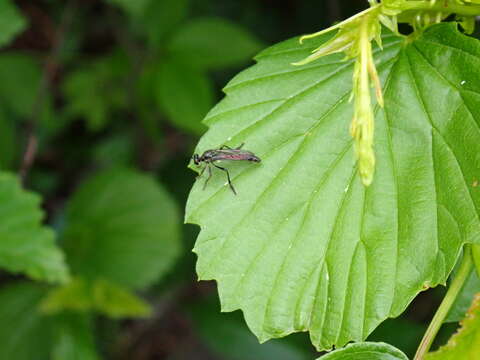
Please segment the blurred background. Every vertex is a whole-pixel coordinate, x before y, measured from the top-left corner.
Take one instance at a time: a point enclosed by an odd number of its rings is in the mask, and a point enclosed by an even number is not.
[[[290,360],[313,359],[318,356],[305,333],[260,344],[247,328],[240,312],[221,314],[215,284],[195,280],[195,255],[191,252],[198,230],[197,226],[183,224],[183,211],[189,190],[195,180],[195,174],[186,167],[199,138],[207,129],[200,121],[210,108],[222,98],[221,88],[238,72],[253,64],[252,56],[270,45],[303,33],[316,31],[367,7],[366,1],[275,0],[2,0],[0,7],[0,167],[18,175],[24,187],[40,195],[46,223],[55,231],[57,242],[66,255],[72,278],[65,286],[51,285],[3,272],[0,276],[0,360],[89,359],[147,360],[162,359]],[[389,342],[412,355],[443,292],[441,288],[420,295],[401,318],[387,321],[371,336],[372,340]],[[446,329],[443,340],[456,326]]]

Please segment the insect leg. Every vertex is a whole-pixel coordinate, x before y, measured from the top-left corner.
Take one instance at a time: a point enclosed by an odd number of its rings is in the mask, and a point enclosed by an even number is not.
[[[237,195],[237,194],[233,186],[230,178],[229,171],[225,168],[219,166],[214,163],[212,163],[212,165],[221,170],[226,172],[229,185],[234,194]]]
[[[232,148],[226,145],[223,145],[218,149],[221,150],[227,149],[232,150]]]
[[[236,148],[234,149],[239,150],[244,146],[244,144],[246,143],[242,143]]]
[[[206,166],[204,166],[199,174],[200,175],[197,175],[196,179],[197,177],[197,179],[201,177],[205,171],[207,166],[207,164],[204,165]]]
[[[208,168],[208,172],[209,174],[204,184],[203,189],[204,191],[208,182],[212,176],[212,174],[211,167],[209,163],[207,163],[205,167],[206,168]]]

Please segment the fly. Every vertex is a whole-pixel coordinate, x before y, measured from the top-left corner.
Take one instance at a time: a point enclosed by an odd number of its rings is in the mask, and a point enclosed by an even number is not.
[[[232,184],[229,173],[227,169],[216,164],[215,162],[221,160],[244,161],[256,162],[257,163],[261,161],[261,159],[251,152],[246,150],[242,150],[244,143],[243,143],[236,148],[231,148],[225,145],[221,146],[219,149],[207,150],[201,155],[195,154],[193,156],[193,160],[196,165],[200,165],[203,161],[205,165],[199,175],[199,177],[203,175],[204,171],[208,168],[209,175],[204,184],[203,188],[204,190],[212,175],[211,165],[225,172],[227,176],[228,184],[235,195],[237,194]]]

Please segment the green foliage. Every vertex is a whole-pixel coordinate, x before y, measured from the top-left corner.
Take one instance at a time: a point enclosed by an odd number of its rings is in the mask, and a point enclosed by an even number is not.
[[[242,28],[230,22],[217,18],[206,18],[195,20],[182,26],[172,37],[168,45],[169,51],[175,55],[183,58],[193,65],[203,68],[218,68],[232,66],[243,62],[252,56],[261,49],[262,45],[250,34]]]
[[[150,0],[149,4],[142,19],[148,40],[149,45],[153,48],[161,48],[166,37],[175,30],[178,26],[187,16],[190,5],[190,0],[164,0],[160,1]]]
[[[52,360],[98,360],[100,359],[96,351],[93,331],[93,322],[90,316],[79,314],[71,314],[63,314],[56,319],[56,324],[55,345],[52,352]]]
[[[201,134],[207,129],[199,120],[204,117],[213,104],[213,89],[205,73],[193,68],[189,65],[177,60],[172,60],[160,64],[157,80],[157,89],[156,93],[159,106],[169,118],[173,124],[182,129],[198,134]]]
[[[11,0],[4,0],[0,2],[0,46],[6,45],[13,40],[16,35],[17,35],[25,29],[27,25],[27,23],[25,19],[18,10],[14,4]]]
[[[106,280],[100,279],[91,282],[81,278],[76,278],[68,284],[62,287],[52,290],[44,300],[41,306],[42,310],[48,314],[52,314],[67,310],[86,312],[95,311],[114,318],[127,317],[148,316],[151,312],[150,306],[142,300],[127,290]]]
[[[231,314],[220,314],[216,305],[213,301],[200,301],[188,310],[188,311],[194,323],[195,328],[205,343],[213,352],[230,360],[242,360],[246,359],[265,360],[275,359],[276,360],[308,360],[312,359],[312,355],[302,347],[292,342],[276,340],[263,344],[259,344],[257,340],[239,318]]]
[[[98,174],[83,184],[72,197],[67,210],[66,226],[63,237],[69,262],[74,273],[90,279],[102,278],[134,289],[143,288],[151,284],[167,272],[180,251],[179,236],[179,217],[178,210],[167,192],[149,176],[128,169],[113,169]]]
[[[38,359],[69,360],[98,360],[93,338],[92,320],[87,315],[67,313],[54,317],[46,315],[38,311],[38,307],[46,293],[46,289],[34,284],[23,282],[0,289],[0,358],[5,359],[25,360]]]
[[[320,360],[409,360],[401,351],[386,343],[381,343],[363,342],[359,343],[351,344],[344,348],[336,350],[318,359]]]
[[[469,359],[473,360],[478,358],[480,346],[480,294],[477,294],[465,318],[461,323],[461,327],[456,334],[454,334],[446,345],[442,347],[437,351],[429,354],[425,357],[425,360],[446,360]]]
[[[69,74],[63,84],[63,90],[67,103],[65,110],[65,116],[69,119],[73,119],[79,117],[85,118],[89,129],[93,131],[97,131],[103,129],[114,117],[118,113],[125,110],[127,106],[127,92],[125,88],[127,81],[128,60],[122,53],[118,52],[106,56],[92,63],[79,68]]]
[[[477,273],[473,268],[469,275],[464,284],[460,293],[456,299],[445,320],[445,322],[457,322],[463,319],[467,311],[471,304],[473,298],[475,294],[480,293],[480,280]]]
[[[375,180],[368,189],[361,184],[353,157],[352,141],[347,131],[353,112],[348,100],[351,90],[351,64],[335,54],[300,68],[289,64],[303,58],[327,38],[323,37],[303,47],[294,39],[274,46],[257,56],[258,64],[235,77],[224,89],[228,96],[210,112],[205,121],[210,128],[197,147],[197,153],[223,144],[234,145],[243,143],[263,159],[261,165],[231,164],[230,171],[239,194],[236,199],[224,184],[224,177],[215,175],[204,192],[202,181],[197,181],[188,199],[186,220],[200,225],[202,230],[195,246],[198,257],[197,269],[200,279],[217,279],[223,311],[242,310],[249,326],[261,341],[299,331],[310,331],[313,344],[320,350],[365,338],[385,318],[398,316],[420,291],[445,282],[463,243],[480,243],[480,193],[471,186],[480,169],[479,89],[480,43],[461,34],[451,25],[431,26],[421,37],[408,43],[393,35],[383,36],[383,51],[375,50],[375,57],[385,96],[385,109],[376,109],[375,147],[377,163]]]
[[[117,6],[122,9],[130,15],[133,16],[138,16],[142,15],[145,11],[146,8],[151,1],[152,0],[133,0],[135,1],[129,0],[108,0],[106,1]],[[164,0],[157,0],[158,1],[160,2]]]
[[[52,319],[45,317],[35,310],[45,293],[45,289],[37,285],[22,282],[17,284],[4,287],[0,290],[0,358],[5,359],[25,360],[38,359],[47,359],[54,335],[54,331],[52,328]]]
[[[2,220],[0,224],[0,267],[14,273],[23,273],[34,279],[63,283],[67,281],[69,276],[62,251],[55,245],[55,236],[52,230],[40,224],[44,214],[39,207],[40,198],[36,194],[22,190],[16,177],[10,173],[2,172],[0,176],[0,212]]]

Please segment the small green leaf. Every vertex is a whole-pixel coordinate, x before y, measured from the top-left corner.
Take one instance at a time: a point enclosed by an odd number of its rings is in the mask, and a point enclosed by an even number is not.
[[[53,338],[54,330],[52,326],[52,319],[44,316],[35,310],[47,290],[35,284],[25,282],[7,286],[0,289],[0,359],[6,359],[19,360],[48,359],[51,348],[53,344]]]
[[[83,184],[74,195],[68,206],[64,238],[66,251],[74,273],[85,276],[89,279],[103,278],[129,288],[143,288],[153,283],[169,270],[176,258],[180,249],[179,236],[179,215],[175,204],[163,187],[150,177],[132,170],[120,169],[112,169],[98,174]]]
[[[356,343],[348,345],[344,348],[338,349],[318,358],[318,360],[408,360],[407,356],[402,352],[394,347],[385,343],[364,342],[360,343]]]
[[[352,90],[352,64],[339,55],[331,55],[302,67],[289,65],[305,57],[329,37],[314,39],[305,46],[292,39],[269,48],[256,57],[259,63],[236,76],[225,88],[226,96],[203,120],[210,128],[197,146],[197,153],[223,145],[236,146],[242,143],[262,159],[260,164],[225,162],[239,196],[234,196],[225,184],[225,174],[215,169],[208,186],[203,191],[204,178],[195,182],[186,206],[186,221],[200,225],[201,230],[194,249],[198,256],[197,271],[200,279],[217,281],[223,311],[242,310],[248,325],[261,341],[309,330],[313,344],[321,350],[364,339],[386,318],[398,316],[420,291],[446,282],[464,243],[480,243],[480,191],[471,184],[478,178],[480,164],[480,41],[461,34],[451,23],[428,28],[421,36],[408,42],[390,33],[383,35],[383,50],[375,48],[374,57],[385,94],[385,108],[375,108],[375,133],[374,144],[377,161],[375,181],[366,189],[360,181],[349,129],[353,111],[349,98]]]
[[[141,25],[147,33],[149,45],[154,48],[159,48],[163,46],[165,37],[175,30],[178,25],[186,18],[190,6],[190,0],[152,0],[149,4],[144,14]]]
[[[56,288],[49,292],[46,298],[42,301],[41,310],[48,314],[56,314],[67,310],[85,312],[95,311],[114,318],[129,317],[142,317],[150,315],[151,309],[147,303],[128,290],[122,287],[103,279],[98,279],[91,281],[81,278],[76,278],[65,286]]]
[[[441,360],[478,359],[480,346],[480,293],[475,296],[472,304],[465,317],[461,322],[461,327],[456,334],[451,337],[447,344],[436,351],[428,354],[425,356],[425,360]]]
[[[55,320],[55,334],[54,347],[52,353],[52,360],[100,360],[95,347],[94,331],[91,317],[84,314],[79,314],[69,313],[58,316]]]
[[[262,48],[262,44],[256,39],[245,29],[224,19],[214,18],[205,18],[192,21],[181,28],[178,32],[173,35],[169,44],[168,48],[173,54],[182,58],[186,61],[195,66],[206,68],[220,68],[232,66],[247,62],[252,56]]]
[[[164,0],[107,0],[108,3],[115,5],[123,9],[127,13],[132,16],[136,17],[142,15],[150,2],[160,2]]]
[[[23,15],[19,11],[11,0],[4,0],[0,2],[0,46],[4,46],[11,42],[14,38],[26,28],[27,23]]]
[[[156,91],[157,100],[160,107],[165,113],[170,121],[181,129],[196,134],[202,134],[207,129],[201,122],[202,119],[213,104],[213,90],[207,75],[203,72],[189,66],[178,61],[170,60],[161,64],[158,73]]]
[[[0,176],[0,212],[2,220],[0,224],[0,266],[14,273],[23,273],[34,279],[62,283],[68,280],[68,271],[62,251],[56,246],[54,232],[41,224],[43,213],[39,207],[40,199],[38,195],[26,191],[21,188],[16,176],[3,172]]]

